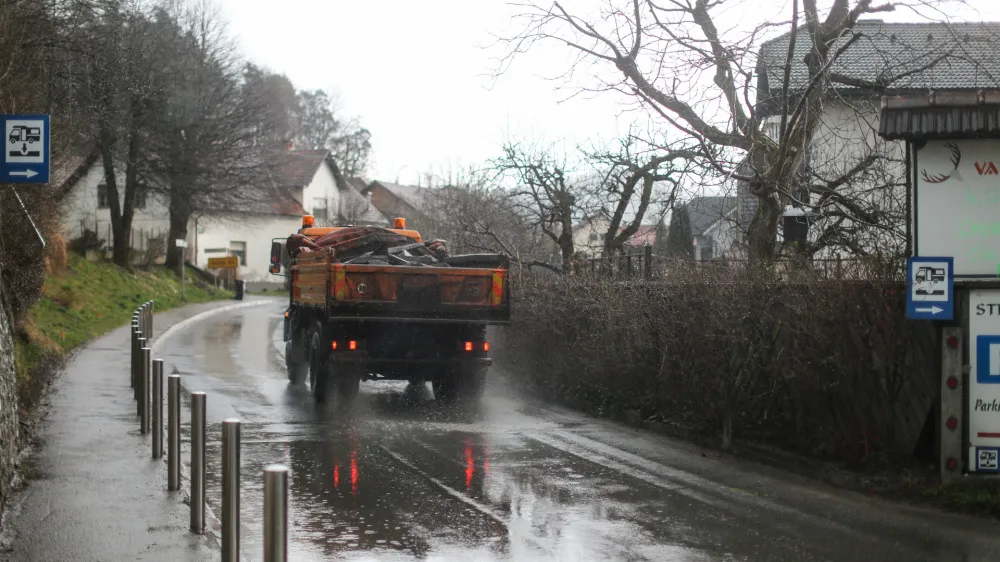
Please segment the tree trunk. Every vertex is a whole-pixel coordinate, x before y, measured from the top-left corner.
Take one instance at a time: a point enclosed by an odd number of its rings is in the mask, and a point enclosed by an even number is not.
[[[754,215],[750,222],[748,230],[748,258],[751,265],[767,267],[775,261],[776,253],[777,228],[781,213],[781,207],[777,193],[772,192],[765,195],[757,195],[758,205]]]
[[[170,194],[169,216],[170,228],[167,242],[166,267],[180,276],[184,261],[184,248],[177,247],[174,241],[178,239],[186,239],[188,226],[192,212],[192,207],[188,198],[182,196],[188,191],[183,189],[171,189]]]

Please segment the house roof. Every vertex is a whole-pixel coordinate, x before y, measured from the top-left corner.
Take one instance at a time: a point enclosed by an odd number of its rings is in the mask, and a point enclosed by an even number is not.
[[[981,90],[977,92],[950,92],[888,97],[883,98],[879,124],[879,135],[892,140],[909,139],[963,137],[1000,137],[1000,90]]]
[[[69,193],[79,180],[90,170],[100,157],[100,152],[91,142],[86,146],[72,153],[59,155],[54,161],[51,172],[50,185],[55,186],[57,195],[60,199]]]
[[[261,188],[257,193],[243,194],[239,200],[217,204],[209,211],[213,213],[232,213],[269,215],[302,216],[307,214],[303,207],[286,187]]]
[[[427,195],[430,189],[421,187],[397,184],[389,182],[379,181],[375,181],[365,190],[373,188],[377,184],[381,186],[385,189],[417,210],[423,210],[427,202]]]
[[[342,201],[342,209],[343,219],[356,224],[390,224],[389,219],[372,204],[365,195],[354,189],[349,189],[341,193]],[[343,210],[345,205],[349,210],[345,215]]]
[[[635,246],[654,245],[657,233],[657,225],[640,225],[637,230],[629,240],[628,243]]]
[[[735,198],[726,196],[707,196],[703,197],[696,197],[685,203],[684,206],[688,213],[692,234],[699,236],[703,235],[714,224],[725,217],[735,206],[736,202]]]
[[[857,80],[881,82],[906,74],[886,87],[903,90],[940,89],[974,89],[1000,86],[1000,51],[994,47],[1000,38],[1000,22],[966,23],[885,23],[879,20],[860,20],[854,27],[854,33],[861,35],[832,65],[831,72]],[[762,44],[759,63],[762,67],[761,96],[781,90],[791,32]],[[792,61],[791,88],[798,91],[807,85],[809,77],[805,59],[811,47],[807,29],[800,27]],[[838,82],[835,86],[842,92],[858,90],[857,86]],[[849,40],[849,34],[838,39],[831,50],[836,50]],[[934,64],[943,54],[948,57]]]
[[[290,151],[278,153],[275,157],[273,178],[279,187],[292,188],[299,188],[309,184],[319,169],[324,163],[328,163],[329,150],[304,150],[302,151]]]

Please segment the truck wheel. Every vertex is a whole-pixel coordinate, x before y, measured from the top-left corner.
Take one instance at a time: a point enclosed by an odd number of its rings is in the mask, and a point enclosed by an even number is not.
[[[311,338],[309,369],[309,378],[311,389],[315,403],[320,404],[325,403],[328,396],[329,378],[329,373],[328,364],[326,360],[326,351],[319,334],[313,331]]]
[[[446,370],[432,382],[435,398],[446,403],[455,403],[460,402],[471,403],[478,402],[482,397],[485,387],[487,368],[478,366],[462,366]]]
[[[341,399],[345,404],[351,403],[357,396],[359,392],[360,382],[361,376],[352,370],[351,369],[337,377],[338,388],[338,392]]]
[[[286,342],[285,348],[286,366],[288,374],[288,378],[291,384],[296,385],[300,384],[304,382],[309,373],[309,364],[307,350],[302,349],[302,347],[294,345],[294,340]]]

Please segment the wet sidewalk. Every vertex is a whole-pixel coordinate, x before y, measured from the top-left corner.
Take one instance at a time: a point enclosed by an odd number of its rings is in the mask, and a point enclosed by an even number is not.
[[[4,522],[5,547],[0,554],[0,560],[23,561],[205,561],[218,559],[218,543],[211,533],[201,536],[189,532],[188,482],[185,476],[180,492],[167,492],[167,461],[151,459],[151,437],[140,435],[136,406],[129,383],[128,325],[85,345],[71,358],[43,402],[47,412],[39,430],[39,444],[28,460],[30,481],[13,497]],[[257,299],[249,298],[246,302],[224,301],[195,305],[155,315],[154,346],[170,328],[203,313],[252,304]]]

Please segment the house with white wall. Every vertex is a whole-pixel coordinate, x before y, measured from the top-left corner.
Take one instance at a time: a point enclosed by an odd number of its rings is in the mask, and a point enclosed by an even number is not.
[[[65,176],[57,174],[61,179],[58,185],[61,198],[60,203],[63,221],[63,236],[68,240],[79,238],[88,230],[96,234],[97,238],[110,250],[112,242],[110,212],[104,168],[96,149],[84,148],[79,154],[66,159],[66,168],[72,171]],[[132,246],[138,250],[146,250],[156,240],[162,240],[169,232],[169,215],[167,201],[161,196],[139,189],[136,195],[135,209],[132,225]],[[119,187],[125,184],[124,167],[120,167],[116,172],[116,179]]]
[[[1000,23],[887,23],[880,20],[859,20],[853,31],[858,36],[830,67],[833,87],[823,103],[819,126],[809,149],[803,173],[810,187],[792,195],[779,226],[778,245],[786,246],[792,242],[805,243],[809,254],[819,258],[873,253],[902,254],[906,249],[908,181],[903,143],[878,138],[879,110],[882,95],[955,91],[972,91],[1000,86],[1000,55],[994,46],[1000,35]],[[811,44],[802,27],[793,54],[789,59],[789,32],[763,44],[758,59],[757,116],[762,118],[762,128],[772,139],[777,137],[780,124],[780,104],[786,61],[792,60],[789,92],[793,97],[809,86],[809,75],[805,60]],[[713,240],[726,239],[728,257],[745,257],[745,232],[756,209],[756,200],[744,182],[735,182],[735,210],[713,229]],[[843,36],[831,50],[836,51],[852,37]],[[747,175],[746,163],[737,172]],[[858,166],[870,159],[872,164]]]
[[[267,272],[272,238],[285,239],[300,228],[303,215],[313,214],[317,226],[330,226],[353,221],[388,224],[386,220],[357,189],[365,183],[355,178],[346,178],[339,171],[329,150],[287,151],[275,156],[279,159],[265,195],[237,210],[213,209],[192,217],[188,229],[186,261],[207,270],[209,258],[235,256],[241,260],[237,276],[249,282],[278,281]],[[80,160],[77,171],[66,179],[61,189],[65,236],[70,239],[79,237],[83,230],[92,230],[107,247],[111,245],[110,212],[107,205],[103,166],[96,157]],[[142,250],[148,248],[148,240],[157,236],[165,244],[169,228],[169,211],[166,202],[158,196],[139,196],[133,227],[133,247]]]

